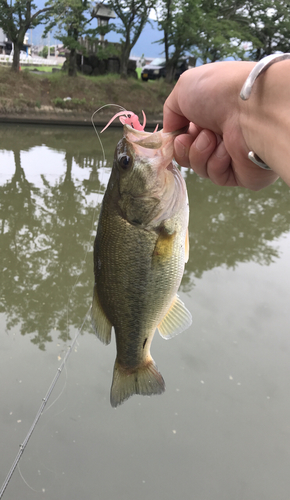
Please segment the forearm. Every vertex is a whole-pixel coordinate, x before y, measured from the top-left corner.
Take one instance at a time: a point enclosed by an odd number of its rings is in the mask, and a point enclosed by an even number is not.
[[[288,83],[290,79],[290,61],[286,60],[274,64],[258,77],[254,84],[250,98],[246,101],[239,100],[241,129],[248,148],[256,153],[261,159],[290,186],[290,89]]]

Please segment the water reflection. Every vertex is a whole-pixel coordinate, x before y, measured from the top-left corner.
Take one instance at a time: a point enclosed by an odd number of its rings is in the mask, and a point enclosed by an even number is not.
[[[203,272],[213,268],[224,265],[228,268],[234,268],[239,263],[243,262],[254,261],[262,265],[269,265],[279,254],[274,242],[282,233],[290,231],[290,203],[289,188],[280,180],[274,185],[259,192],[253,192],[239,188],[227,188],[217,187],[209,181],[198,178],[192,171],[186,170],[184,174],[186,179],[190,200],[190,219],[189,226],[191,259],[186,267],[184,282],[185,289],[189,290],[195,277],[201,278]]]
[[[10,175],[0,186],[0,222],[1,226],[0,243],[1,254],[0,311],[6,313],[8,330],[20,323],[21,335],[33,333],[31,341],[44,350],[46,342],[52,341],[51,332],[55,330],[59,338],[66,342],[68,335],[68,326],[79,327],[91,301],[93,277],[92,262],[92,245],[101,199],[98,194],[104,191],[108,173],[104,173],[105,162],[98,142],[92,129],[1,126],[0,150],[2,172],[9,154],[14,154],[14,167]],[[289,188],[280,181],[273,186],[258,193],[238,189],[220,188],[197,177],[189,171],[184,171],[190,199],[190,259],[187,265],[182,285],[183,292],[189,292],[194,285],[194,280],[201,277],[204,272],[218,266],[235,267],[238,263],[252,260],[266,265],[279,255],[274,240],[290,229]],[[27,168],[22,165],[23,152],[32,153],[36,147],[38,152],[37,183],[27,179]],[[107,167],[111,164],[115,147],[122,129],[107,132],[102,138],[107,158]],[[49,150],[56,152],[62,166],[55,177],[51,180],[49,168],[42,169],[42,160]],[[84,172],[82,176],[74,174],[78,168]]]

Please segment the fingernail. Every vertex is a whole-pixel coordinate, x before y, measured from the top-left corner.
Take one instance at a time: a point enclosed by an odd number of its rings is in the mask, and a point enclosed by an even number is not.
[[[184,145],[178,140],[178,137],[175,141],[174,145],[176,156],[180,157],[178,158],[182,158],[184,157],[186,153],[186,149]]]
[[[222,158],[228,154],[228,153],[226,149],[223,140],[218,146],[215,153],[216,157],[221,158]]]
[[[202,151],[206,149],[210,143],[210,140],[207,135],[203,130],[198,136],[195,142],[196,149],[197,149],[200,151]]]

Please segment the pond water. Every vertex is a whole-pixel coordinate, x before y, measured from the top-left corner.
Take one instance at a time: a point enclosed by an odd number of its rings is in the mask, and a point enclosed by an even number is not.
[[[94,335],[88,320],[84,327],[3,497],[8,500],[60,499],[141,500],[153,499],[236,500],[289,500],[290,482],[290,335],[289,327],[290,217],[290,189],[281,181],[258,193],[235,188],[220,188],[182,168],[188,189],[190,204],[190,255],[179,294],[194,318],[190,329],[167,342],[156,334],[152,346],[152,354],[166,382],[166,393],[150,398],[135,396],[116,409],[110,407],[109,396],[115,353],[115,341],[105,347]],[[102,196],[110,173],[114,149],[122,133],[121,129],[107,130],[102,138],[106,156],[105,161],[93,129],[88,128],[0,125],[0,322],[1,330],[0,357],[0,488],[34,419],[42,400],[90,306],[93,284],[93,243]]]

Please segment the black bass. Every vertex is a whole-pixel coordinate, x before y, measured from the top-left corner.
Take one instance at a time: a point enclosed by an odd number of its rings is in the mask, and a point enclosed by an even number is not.
[[[162,393],[165,389],[165,384],[150,353],[150,347],[156,328],[164,339],[168,339],[188,328],[192,321],[190,313],[176,294],[180,285],[188,255],[188,222],[189,212],[186,186],[181,174],[173,161],[173,140],[178,133],[166,133],[162,131],[150,133],[135,129],[124,123],[124,136],[117,145],[111,175],[103,200],[94,247],[94,268],[95,280],[93,301],[91,314],[96,333],[100,340],[106,344],[110,344],[112,325],[115,331],[117,351],[111,390],[111,404],[114,408],[134,394],[149,395]]]

